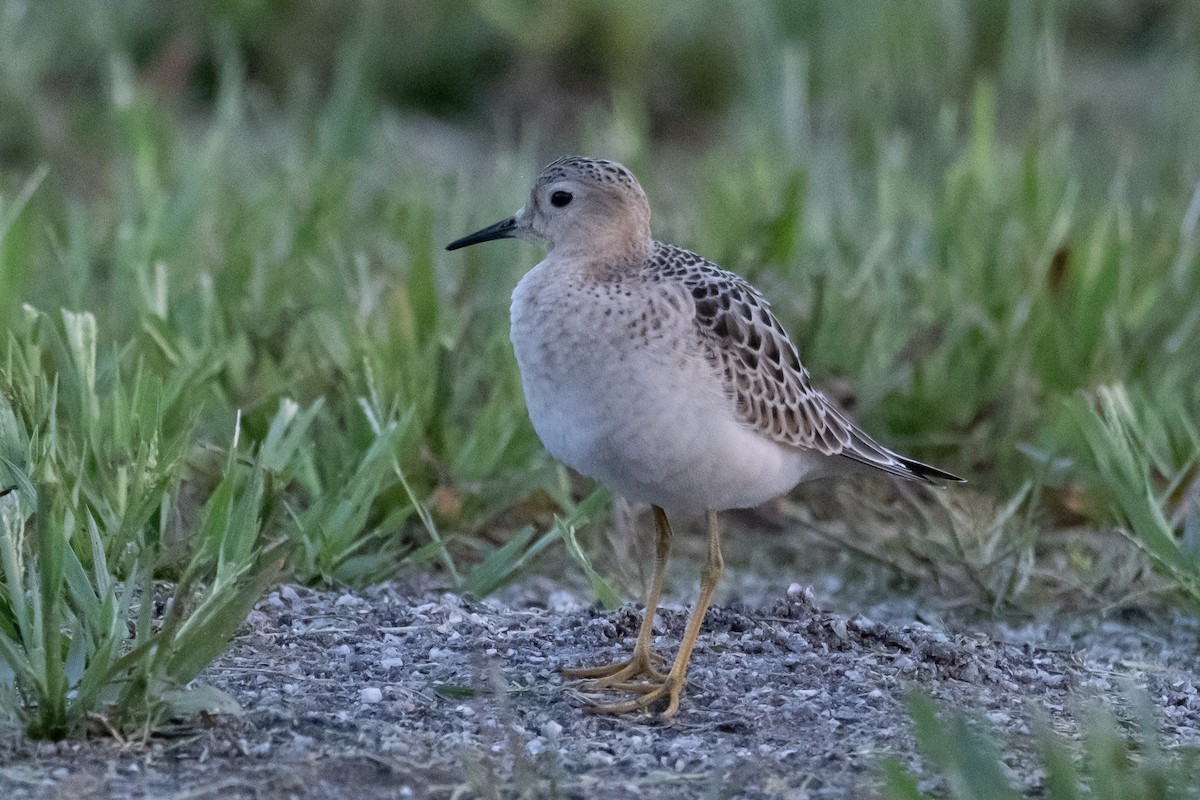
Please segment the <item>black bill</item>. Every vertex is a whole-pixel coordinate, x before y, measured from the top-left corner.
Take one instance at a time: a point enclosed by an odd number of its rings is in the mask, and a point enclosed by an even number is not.
[[[450,251],[483,242],[506,238],[512,238],[516,229],[516,217],[509,217],[486,228],[456,240],[446,246],[446,250]]]

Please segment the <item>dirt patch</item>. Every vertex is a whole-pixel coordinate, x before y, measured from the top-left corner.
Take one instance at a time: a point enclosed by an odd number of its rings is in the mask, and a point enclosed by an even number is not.
[[[1053,646],[1034,646],[1028,639],[1055,640],[1044,630],[950,633],[917,623],[901,625],[821,612],[808,592],[796,591],[761,608],[717,607],[710,612],[694,656],[681,712],[669,725],[645,717],[607,718],[586,715],[585,684],[561,682],[560,668],[617,659],[631,648],[639,620],[638,609],[546,608],[466,602],[452,595],[387,585],[355,595],[284,587],[261,602],[233,649],[208,671],[206,680],[236,698],[244,715],[215,718],[146,744],[122,744],[106,738],[54,745],[26,743],[15,730],[0,741],[0,786],[9,798],[201,798],[738,797],[843,797],[870,794],[884,753],[917,765],[903,699],[909,689],[921,688],[953,707],[970,710],[1004,733],[1020,732],[1036,709],[1070,732],[1083,698],[1104,697],[1119,703],[1125,680],[1144,685],[1161,712],[1167,746],[1200,742],[1200,700],[1195,689],[1196,625],[1172,618],[1110,623],[1075,641],[1060,634]],[[682,632],[687,613],[678,607],[661,612],[657,648],[670,655]],[[1010,764],[1014,780],[1034,786],[1039,775],[1018,751]]]

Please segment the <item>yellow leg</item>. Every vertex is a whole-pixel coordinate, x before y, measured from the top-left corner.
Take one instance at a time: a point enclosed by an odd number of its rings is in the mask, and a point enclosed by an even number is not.
[[[623,685],[635,677],[645,676],[654,681],[664,681],[666,676],[654,667],[656,662],[661,664],[663,659],[651,651],[651,642],[654,617],[664,581],[666,564],[669,554],[672,532],[664,510],[656,506],[652,507],[656,531],[655,569],[647,597],[645,613],[631,659],[624,661],[591,668],[569,669],[561,671],[564,678],[575,679],[598,678],[593,688],[600,689]]]
[[[651,684],[623,685],[612,687],[643,692],[642,696],[626,702],[595,706],[589,711],[599,714],[621,714],[646,709],[663,698],[667,698],[667,706],[661,714],[662,718],[669,718],[678,711],[681,692],[686,683],[686,670],[704,617],[711,602],[712,596],[723,571],[723,560],[720,548],[720,538],[717,517],[715,511],[709,511],[707,516],[709,533],[707,558],[701,574],[701,584],[699,597],[688,622],[679,650],[669,673],[658,685]]]

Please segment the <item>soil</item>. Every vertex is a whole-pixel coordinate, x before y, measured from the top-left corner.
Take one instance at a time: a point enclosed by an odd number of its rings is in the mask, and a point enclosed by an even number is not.
[[[1159,713],[1165,747],[1200,743],[1200,697],[1196,691],[1197,624],[1168,612],[1099,624],[1085,635],[1072,637],[1043,628],[945,631],[919,622],[884,622],[818,610],[810,591],[795,586],[752,609],[730,602],[711,609],[695,652],[680,714],[666,724],[648,715],[615,718],[587,715],[586,683],[561,681],[559,669],[624,658],[636,635],[640,612],[632,605],[611,612],[581,605],[570,593],[517,590],[489,602],[473,602],[405,582],[349,594],[283,586],[261,602],[233,646],[204,676],[205,682],[227,693],[242,707],[239,714],[213,715],[147,742],[123,742],[104,736],[56,744],[27,742],[15,729],[0,738],[0,789],[7,798],[401,798],[830,798],[874,796],[880,784],[882,760],[890,755],[921,771],[904,703],[911,689],[926,692],[948,707],[967,710],[1008,742],[1019,742],[1039,713],[1062,732],[1075,733],[1090,697],[1125,704],[1129,684],[1144,687]],[[676,605],[659,612],[655,647],[669,655],[681,636],[687,610]],[[1009,750],[1010,780],[1018,787],[1035,790],[1041,776],[1021,746]]]

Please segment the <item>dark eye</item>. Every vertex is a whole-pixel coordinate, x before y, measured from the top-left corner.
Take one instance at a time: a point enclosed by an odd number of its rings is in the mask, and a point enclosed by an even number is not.
[[[571,193],[564,191],[555,191],[550,197],[550,201],[553,206],[560,208],[566,206],[572,201],[573,197]]]

